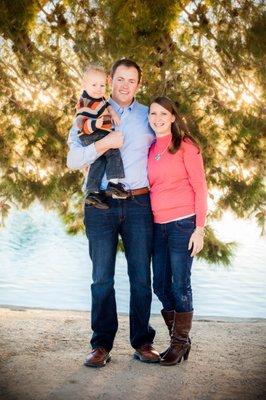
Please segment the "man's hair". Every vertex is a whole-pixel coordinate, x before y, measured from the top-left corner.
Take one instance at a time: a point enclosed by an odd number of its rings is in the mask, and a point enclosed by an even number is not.
[[[84,76],[90,72],[100,72],[104,74],[106,74],[106,72],[104,68],[101,64],[90,64],[88,65],[87,65],[84,71]]]
[[[142,71],[140,67],[137,63],[132,60],[126,58],[122,58],[114,63],[111,69],[110,74],[113,79],[114,74],[118,67],[122,65],[129,68],[133,68],[132,67],[136,69],[138,73],[138,83],[140,82],[142,75]]]

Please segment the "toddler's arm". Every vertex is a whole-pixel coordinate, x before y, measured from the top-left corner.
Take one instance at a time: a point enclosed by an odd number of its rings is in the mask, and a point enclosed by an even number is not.
[[[110,115],[111,115],[111,119],[112,121],[115,125],[119,125],[120,123],[120,118],[111,105],[108,105],[107,109]]]

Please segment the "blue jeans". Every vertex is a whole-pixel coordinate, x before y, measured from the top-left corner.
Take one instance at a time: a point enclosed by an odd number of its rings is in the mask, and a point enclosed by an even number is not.
[[[95,160],[95,161],[90,167],[85,189],[87,194],[92,192],[96,192],[100,190],[101,181],[106,171],[107,180],[116,179],[120,179],[125,177],[123,163],[119,149],[109,149],[109,150]],[[109,132],[104,131],[100,129],[89,135],[81,135],[80,139],[84,147],[89,145],[105,137]]]
[[[191,250],[188,250],[189,240],[195,228],[195,215],[184,219],[163,224],[154,224],[153,260],[153,286],[154,292],[162,303],[163,307],[166,311],[174,310],[177,312],[188,312],[193,311],[193,305],[191,283],[191,268],[193,259],[191,256]]]
[[[153,225],[149,194],[122,200],[107,198],[107,202],[111,209],[106,210],[100,210],[91,206],[85,205],[85,220],[86,234],[89,241],[89,251],[93,266],[91,291],[92,295],[91,325],[93,333],[91,341],[92,348],[103,347],[107,350],[111,350],[118,326],[114,284],[115,264],[118,240],[118,236],[120,233],[124,246],[130,284],[130,340],[132,347],[137,348],[144,344],[153,342],[155,331],[149,324],[151,301],[152,297],[151,286],[150,266],[152,247]]]

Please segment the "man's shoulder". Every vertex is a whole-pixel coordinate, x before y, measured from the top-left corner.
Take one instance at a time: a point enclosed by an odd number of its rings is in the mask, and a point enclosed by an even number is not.
[[[143,112],[141,113],[147,114],[148,112],[148,106],[145,105],[137,101],[135,102],[135,106],[134,108],[139,112]]]

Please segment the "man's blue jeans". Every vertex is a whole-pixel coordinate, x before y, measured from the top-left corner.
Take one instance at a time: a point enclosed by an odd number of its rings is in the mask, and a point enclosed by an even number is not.
[[[91,323],[93,334],[91,341],[92,348],[103,347],[107,350],[111,350],[118,326],[114,285],[115,263],[119,233],[124,245],[128,268],[128,273],[130,284],[130,342],[133,347],[137,348],[144,344],[153,342],[155,331],[149,324],[151,301],[152,297],[151,290],[150,264],[152,247],[153,225],[149,194],[145,194],[124,200],[108,198],[107,202],[111,208],[107,210],[100,210],[91,206],[85,205],[85,222],[86,232],[89,242],[89,251],[93,266],[92,277],[93,282],[91,286],[92,300]]]
[[[168,311],[173,310],[177,312],[188,312],[193,311],[193,307],[191,283],[191,268],[193,259],[191,256],[191,250],[188,250],[189,240],[195,228],[195,215],[184,219],[163,224],[154,223],[153,262],[153,286],[154,292],[162,303],[164,310]]]

